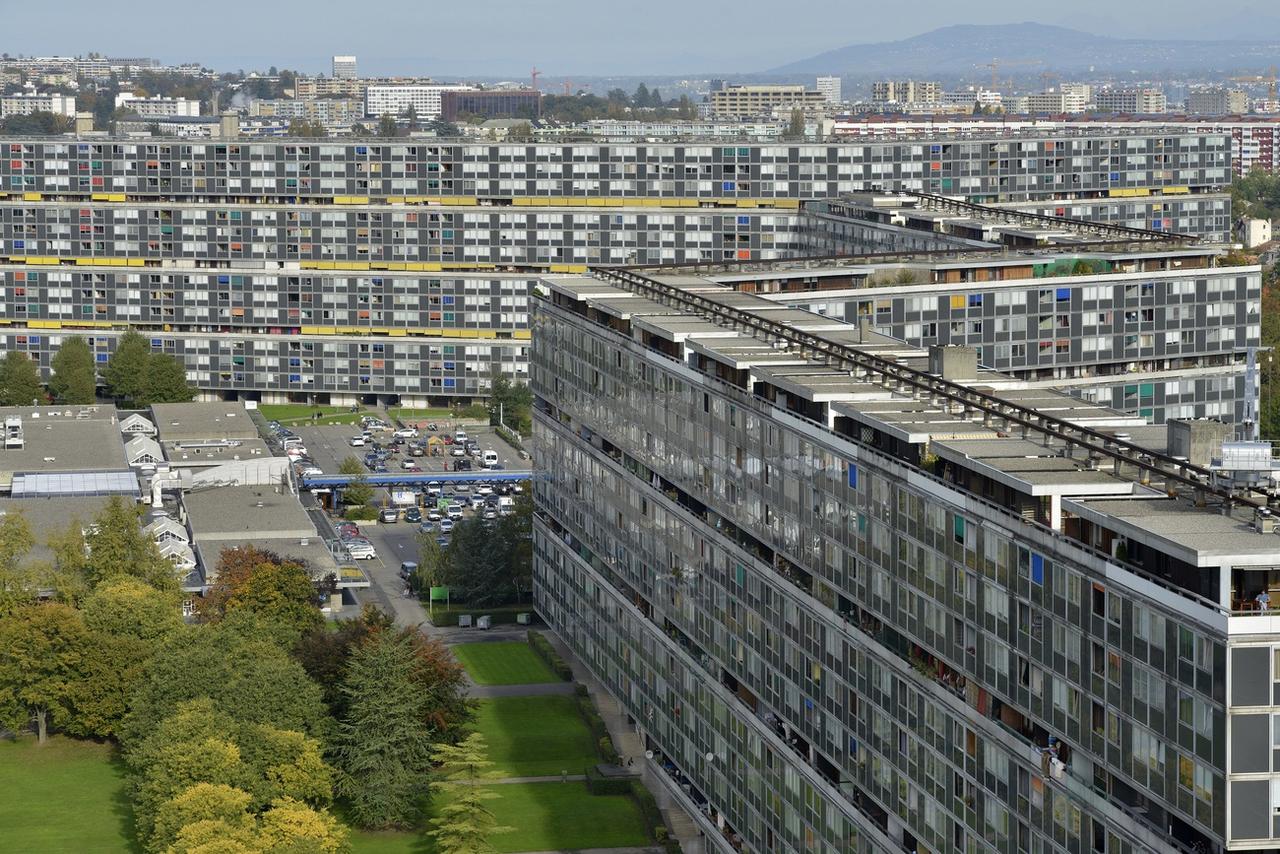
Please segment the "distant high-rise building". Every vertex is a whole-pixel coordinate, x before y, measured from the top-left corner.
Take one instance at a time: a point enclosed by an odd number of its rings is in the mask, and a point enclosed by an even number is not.
[[[376,117],[388,114],[399,115],[412,108],[418,119],[433,119],[440,116],[442,109],[442,93],[450,91],[467,91],[473,88],[468,86],[439,84],[421,85],[416,84],[400,85],[369,85],[365,91],[365,110],[367,116]]]
[[[816,78],[816,91],[822,93],[828,102],[834,104],[838,104],[842,102],[842,82],[840,77],[836,76],[821,76]]]
[[[932,81],[902,80],[904,81],[877,81],[873,83],[872,94],[872,102],[879,104],[905,104],[910,103],[925,104],[940,103],[942,94],[941,82]]]
[[[814,107],[826,103],[826,97],[818,91],[808,91],[801,85],[732,85],[710,94],[710,101],[713,114],[717,117],[753,117],[767,115],[776,109],[790,107]]]
[[[1249,109],[1249,96],[1244,90],[1233,90],[1222,87],[1208,87],[1189,90],[1187,95],[1185,107],[1187,113],[1194,115],[1234,115],[1247,113]]]
[[[1096,93],[1096,107],[1101,112],[1141,114],[1160,114],[1166,112],[1167,106],[1166,96],[1159,89],[1149,88],[1136,88],[1132,89],[1103,89]]]
[[[353,79],[357,78],[357,57],[348,55],[346,56],[332,56],[332,77],[342,79]]]
[[[725,80],[721,79],[711,79],[709,82],[709,92],[715,92],[720,91],[726,88]]]

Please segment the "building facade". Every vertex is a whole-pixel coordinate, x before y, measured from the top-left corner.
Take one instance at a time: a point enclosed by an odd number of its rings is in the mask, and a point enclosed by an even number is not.
[[[914,353],[862,331],[842,332],[704,279],[638,271],[544,280],[530,373],[535,394],[535,456],[546,475],[535,486],[534,585],[537,609],[621,705],[646,744],[654,769],[698,821],[712,850],[871,852],[1164,852],[1273,850],[1270,657],[1278,639],[1269,617],[1244,609],[1249,595],[1265,587],[1278,553],[1274,534],[1254,532],[1252,511],[1230,510],[1237,493],[1215,485],[1205,505],[1209,462],[1174,461],[1161,430],[1134,444],[1142,420],[1046,391],[980,393],[997,377]],[[1057,431],[1055,417],[1086,426]]]
[[[382,347],[462,347],[451,386],[427,372],[415,391],[387,357],[360,388],[371,400],[392,403],[400,396],[472,397],[485,390],[462,379],[489,374],[487,357],[467,355],[472,340],[522,342],[529,312],[505,289],[487,307],[457,308],[457,299],[484,300],[481,294],[448,293],[444,282],[492,275],[527,295],[533,274],[608,265],[752,262],[788,258],[809,251],[803,237],[804,202],[883,186],[1041,204],[1073,194],[1083,206],[1132,188],[1157,195],[1177,180],[1186,191],[1180,202],[1223,197],[1211,193],[1230,170],[1228,140],[1210,134],[1146,137],[815,144],[681,142],[505,145],[433,140],[221,140],[29,139],[0,141],[8,157],[0,160],[0,260],[9,272],[0,304],[7,339],[48,361],[54,337],[80,330],[109,348],[117,331],[132,325],[187,356],[187,340],[206,340],[227,348],[261,346],[285,360],[295,342],[364,334]],[[213,369],[192,349],[186,364],[208,395],[294,395],[303,400],[351,392],[336,373],[270,361],[246,371]],[[282,132],[288,120],[264,118]],[[263,364],[284,368],[272,378]]]
[[[1142,115],[1163,114],[1167,108],[1167,98],[1161,90],[1149,88],[1138,88],[1134,89],[1098,89],[1095,94],[1095,106],[1100,112],[1137,114]]]
[[[377,117],[384,115],[398,116],[412,108],[419,119],[432,119],[440,117],[442,110],[442,95],[447,92],[467,91],[473,87],[447,84],[371,84],[364,89],[366,116]]]
[[[0,96],[0,118],[21,115],[29,115],[36,112],[47,112],[72,117],[76,114],[76,100],[74,96],[55,93],[44,94],[29,92]]]
[[[822,92],[805,89],[802,85],[780,85],[730,85],[710,93],[708,97],[712,115],[718,118],[752,118],[773,115],[776,110],[797,108],[804,109],[819,108],[828,101]]]
[[[485,118],[521,118],[536,119],[541,117],[542,94],[536,90],[498,89],[492,90],[446,91],[441,96],[441,117],[446,121],[455,121],[464,116],[475,116]]]
[[[352,80],[358,78],[357,65],[357,57],[350,55],[345,55],[341,56],[333,56],[331,66],[331,76],[336,79]]]
[[[877,81],[872,84],[872,102],[876,104],[905,104],[909,103],[924,104],[941,103],[942,87],[941,82],[933,81],[902,80],[898,81]]]
[[[140,97],[128,92],[117,94],[115,101],[116,108],[132,111],[143,118],[178,117],[197,117],[201,115],[201,106],[198,100],[157,96]]]
[[[815,90],[822,93],[828,103],[833,105],[843,103],[842,92],[842,79],[837,76],[818,76],[816,80]]]

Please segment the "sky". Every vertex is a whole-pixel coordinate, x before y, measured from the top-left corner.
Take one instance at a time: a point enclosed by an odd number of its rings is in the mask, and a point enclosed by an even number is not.
[[[220,71],[263,69],[273,66],[327,74],[332,54],[356,54],[362,74],[424,74],[442,78],[497,75],[525,79],[535,64],[547,77],[655,74],[672,75],[760,71],[845,45],[903,38],[950,24],[1039,22],[1121,37],[1180,38],[1280,38],[1280,4],[1243,0],[1216,0],[1208,17],[1204,0],[1076,0],[1068,4],[1042,4],[1019,0],[912,0],[908,3],[885,3],[881,0],[639,0],[369,0],[363,3],[329,0],[217,0],[213,3],[178,0],[138,7],[84,0],[36,3],[0,0],[4,22],[0,50],[25,55],[103,53],[115,56],[151,56],[166,62],[196,61]]]

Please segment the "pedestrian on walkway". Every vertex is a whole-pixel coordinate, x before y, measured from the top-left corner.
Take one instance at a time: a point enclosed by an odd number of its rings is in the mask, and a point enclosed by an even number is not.
[[[561,782],[566,784],[567,780],[567,770],[562,770],[561,777]]]

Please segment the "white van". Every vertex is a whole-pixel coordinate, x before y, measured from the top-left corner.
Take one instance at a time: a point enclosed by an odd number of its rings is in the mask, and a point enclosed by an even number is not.
[[[487,469],[493,469],[498,463],[498,456],[495,450],[484,450],[482,456],[482,466]]]

